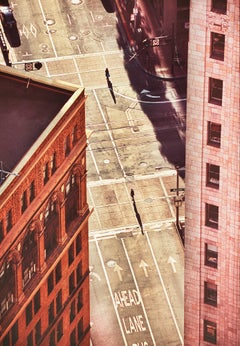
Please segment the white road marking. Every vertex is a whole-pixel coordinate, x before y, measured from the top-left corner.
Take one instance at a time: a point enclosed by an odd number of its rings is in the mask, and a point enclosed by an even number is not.
[[[112,135],[112,133],[107,120],[105,116],[104,112],[97,96],[95,90],[93,90],[93,93],[97,102],[99,110],[100,110],[105,126],[107,129],[112,145],[114,151],[118,161],[120,167],[122,172],[123,176],[126,177],[126,172],[125,174],[124,168],[121,162],[117,147],[114,139]]]
[[[124,343],[125,346],[129,346],[128,345],[125,334],[123,330],[123,329],[117,309],[113,295],[111,288],[110,281],[109,281],[105,266],[102,255],[101,256],[101,251],[98,244],[98,242],[96,239],[96,245],[98,253],[101,263],[105,276],[107,284],[112,301],[113,305],[116,315],[119,325],[123,339]]]
[[[47,32],[48,32],[49,39],[51,43],[54,54],[57,59],[58,56],[57,51],[56,51],[52,37],[51,33],[49,29],[49,27],[46,22],[47,20],[45,15],[44,12],[42,5],[41,0],[38,0],[39,5],[44,21],[44,23],[46,23]]]
[[[141,295],[139,288],[134,272],[133,267],[132,267],[130,259],[125,245],[124,239],[121,239],[122,243],[125,253],[127,259],[131,272],[134,282],[134,283],[141,298],[141,304],[144,314],[149,330],[153,343],[154,346],[156,346],[156,343],[152,331],[148,317],[146,311]]]
[[[177,322],[172,306],[170,302],[166,288],[164,284],[164,282],[158,265],[153,249],[148,235],[146,231],[145,233],[145,237],[146,235],[147,240],[152,256],[158,274],[163,290],[167,303],[169,307],[170,312],[176,328],[181,344],[182,345],[184,345],[182,336],[179,328]]]

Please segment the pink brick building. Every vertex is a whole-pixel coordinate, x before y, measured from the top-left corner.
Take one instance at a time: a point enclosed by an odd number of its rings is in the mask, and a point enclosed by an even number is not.
[[[190,5],[190,28],[188,62],[188,88],[186,150],[186,223],[185,246],[186,251],[185,266],[185,346],[207,345],[234,346],[240,345],[240,177],[239,173],[240,163],[240,122],[239,89],[240,69],[239,51],[240,41],[239,14],[240,4],[239,0],[191,0]]]

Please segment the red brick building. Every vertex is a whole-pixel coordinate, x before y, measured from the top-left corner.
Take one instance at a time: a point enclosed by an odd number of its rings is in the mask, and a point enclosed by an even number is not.
[[[85,99],[84,90],[66,83],[56,82],[1,66],[0,73],[0,95],[1,105],[0,128],[1,133],[0,142],[1,183],[0,188],[0,345],[80,345],[88,346],[90,342],[89,288],[88,240],[88,219],[90,214],[86,194],[86,145],[85,116]]]
[[[188,90],[187,113],[186,154],[186,220],[185,243],[185,346],[202,345],[236,346],[240,345],[240,215],[240,178],[239,174],[240,160],[240,94],[239,90],[240,72],[240,39],[239,14],[240,6],[239,0],[192,0],[190,4],[190,30],[188,63]]]

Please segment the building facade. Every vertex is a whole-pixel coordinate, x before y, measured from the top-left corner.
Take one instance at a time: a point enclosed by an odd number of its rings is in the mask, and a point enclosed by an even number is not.
[[[186,220],[185,243],[185,346],[200,345],[228,345],[235,346],[240,345],[240,232],[240,178],[239,174],[240,162],[240,95],[239,91],[240,71],[240,53],[239,0],[190,0],[190,31],[188,57],[188,88],[187,111],[186,154]]]
[[[0,199],[0,345],[52,345],[81,345],[88,346],[90,342],[88,237],[88,219],[90,214],[86,193],[86,157],[85,100],[84,90],[66,83],[57,83],[41,77],[37,77],[8,68],[2,67],[0,71],[1,89],[0,97],[2,106],[0,124],[1,131],[0,148],[1,172]]]

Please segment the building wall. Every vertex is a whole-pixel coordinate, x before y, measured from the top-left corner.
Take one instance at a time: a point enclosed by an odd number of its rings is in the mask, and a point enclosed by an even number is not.
[[[0,271],[1,290],[0,295],[1,304],[0,317],[0,345],[27,345],[36,344],[36,338],[41,345],[54,345],[57,341],[59,345],[89,345],[90,339],[89,284],[88,239],[88,219],[90,214],[87,202],[86,189],[86,143],[85,120],[85,98],[83,90],[77,90],[24,158],[21,170],[17,169],[19,177],[8,177],[1,188],[0,203]],[[32,198],[32,184],[34,180],[34,198]],[[11,224],[9,228],[9,210],[11,210]]]
[[[239,300],[240,296],[239,271],[240,189],[239,168],[240,158],[239,153],[240,123],[239,112],[240,108],[239,97],[239,6],[239,0],[226,0],[227,12],[215,9],[225,1],[214,1],[208,0],[202,1],[192,0],[190,4],[190,31],[188,57],[188,89],[187,112],[186,155],[186,223],[185,246],[185,345],[240,345],[239,324],[240,309]],[[215,46],[217,39],[221,44],[224,36],[224,57],[218,56],[223,44]],[[223,86],[217,90],[210,82],[214,79]],[[210,167],[215,171],[210,181]]]

